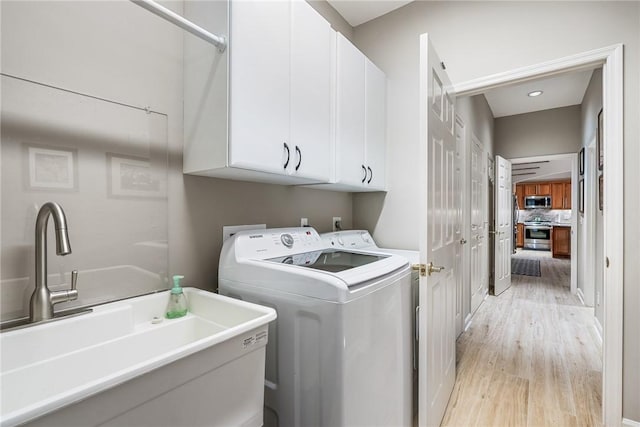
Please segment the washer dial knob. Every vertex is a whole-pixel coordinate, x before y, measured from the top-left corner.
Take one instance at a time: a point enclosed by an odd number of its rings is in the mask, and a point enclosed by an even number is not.
[[[287,248],[291,248],[293,246],[294,242],[294,240],[291,234],[282,234],[281,237],[281,241]]]

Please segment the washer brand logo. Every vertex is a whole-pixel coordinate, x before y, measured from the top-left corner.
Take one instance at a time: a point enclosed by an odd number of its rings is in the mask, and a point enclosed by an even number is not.
[[[259,238],[263,238],[263,235],[250,235],[249,238],[252,239]]]

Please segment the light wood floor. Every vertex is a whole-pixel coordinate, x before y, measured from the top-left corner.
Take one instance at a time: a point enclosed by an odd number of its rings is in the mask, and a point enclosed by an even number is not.
[[[488,296],[472,318],[471,326],[459,338],[457,344],[457,378],[442,425],[447,426],[574,426],[601,426],[601,344],[594,325],[593,310],[585,307],[570,292],[570,261],[554,259],[545,252],[524,251],[515,256],[529,258],[536,256],[541,260],[541,277],[512,276],[512,287],[499,296]]]

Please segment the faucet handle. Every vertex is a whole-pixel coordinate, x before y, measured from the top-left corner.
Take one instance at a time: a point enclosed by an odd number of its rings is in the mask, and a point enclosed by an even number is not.
[[[77,288],[78,270],[73,270],[71,273],[71,290],[76,290]]]

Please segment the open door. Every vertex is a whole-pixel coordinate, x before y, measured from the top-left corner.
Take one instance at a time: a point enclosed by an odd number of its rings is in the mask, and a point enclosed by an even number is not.
[[[460,272],[456,270],[456,246],[460,244],[456,239],[456,222],[460,218],[455,214],[460,198],[456,196],[455,175],[456,142],[455,137],[455,97],[443,63],[439,59],[426,33],[420,38],[420,179],[421,217],[419,243],[420,250],[419,339],[418,426],[439,426],[444,415],[455,381],[456,332],[455,328],[456,278]]]
[[[500,156],[496,156],[495,181],[495,228],[494,233],[495,267],[494,295],[499,295],[511,286],[511,258],[513,242],[513,200],[512,189],[511,162]]]

